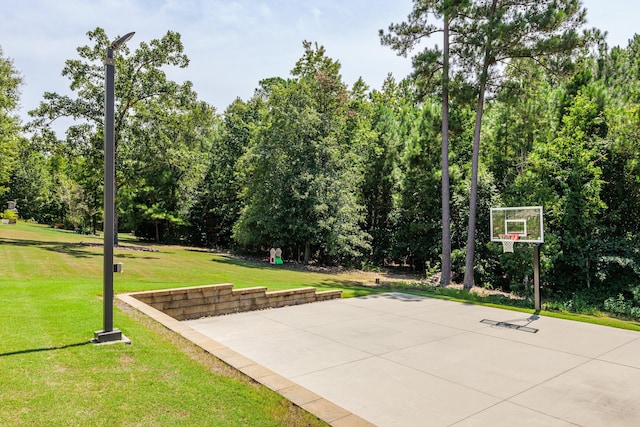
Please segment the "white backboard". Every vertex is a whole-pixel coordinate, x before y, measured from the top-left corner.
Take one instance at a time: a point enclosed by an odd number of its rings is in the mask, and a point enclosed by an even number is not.
[[[516,241],[526,243],[544,243],[543,207],[539,206],[529,206],[527,207],[501,207],[491,208],[490,213],[490,221],[491,241],[500,242],[507,240],[511,240],[517,235]]]

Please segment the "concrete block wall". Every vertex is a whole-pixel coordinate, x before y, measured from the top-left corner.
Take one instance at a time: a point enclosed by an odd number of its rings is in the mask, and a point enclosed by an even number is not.
[[[308,303],[327,300],[341,297],[341,290],[319,291],[312,287],[268,292],[266,287],[261,287],[234,289],[232,284],[218,284],[205,286],[142,292],[129,294],[133,297],[178,320],[187,320],[219,315]]]

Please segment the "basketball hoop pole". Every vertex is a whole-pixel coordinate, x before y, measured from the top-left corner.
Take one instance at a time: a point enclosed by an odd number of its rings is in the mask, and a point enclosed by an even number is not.
[[[540,282],[540,247],[543,243],[536,243],[534,246],[534,302],[535,310],[541,310]]]

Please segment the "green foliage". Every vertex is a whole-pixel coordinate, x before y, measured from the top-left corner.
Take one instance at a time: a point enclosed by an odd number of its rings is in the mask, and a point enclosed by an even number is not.
[[[213,109],[205,104],[197,101],[190,82],[179,84],[167,79],[163,66],[187,67],[188,62],[178,33],[169,31],[161,38],[148,42],[142,41],[134,53],[125,45],[118,49],[116,60],[115,96],[116,100],[115,123],[117,202],[123,202],[124,224],[128,228],[136,228],[141,225],[137,218],[136,206],[141,203],[152,205],[158,200],[149,200],[150,193],[161,200],[164,211],[177,217],[183,217],[191,206],[195,197],[194,190],[202,179],[209,152],[207,135],[212,127]],[[95,230],[102,203],[102,167],[104,104],[104,54],[111,41],[103,29],[98,28],[87,33],[92,45],[78,47],[79,59],[67,60],[61,74],[70,79],[70,87],[75,96],[47,92],[38,108],[29,113],[35,118],[29,125],[43,145],[43,151],[58,154],[69,160],[61,173],[81,186],[84,204]],[[75,123],[66,130],[65,140],[58,140],[52,132],[51,124],[60,117],[73,118]],[[175,239],[174,229],[167,227],[169,238]],[[146,189],[146,194],[138,194],[138,188]]]
[[[87,216],[88,212],[88,208],[84,203],[84,194],[81,187],[70,179],[62,176],[60,185],[56,190],[58,197],[62,202],[65,209],[66,215],[65,220],[67,220],[76,228],[82,225],[83,218]]]
[[[548,310],[554,310],[562,312],[575,313],[598,316],[597,315],[601,314],[601,303],[595,301],[591,299],[586,295],[581,292],[579,293],[575,293],[571,295],[565,295],[564,298],[558,298],[545,302],[545,308]]]
[[[467,289],[474,285],[475,248],[480,139],[487,85],[498,76],[498,64],[505,63],[515,58],[523,58],[563,62],[574,49],[582,44],[584,40],[577,34],[577,28],[584,23],[586,10],[581,9],[580,3],[572,0],[557,2],[528,1],[513,3],[494,0],[490,2],[472,2],[442,1],[416,2],[407,22],[400,24],[393,24],[389,27],[390,35],[380,31],[382,42],[404,55],[418,44],[423,37],[428,37],[440,31],[440,27],[431,22],[431,16],[438,18],[444,15],[444,31],[448,32],[447,25],[451,23],[453,37],[451,56],[475,82],[477,93],[477,104],[472,157],[467,251],[464,282]],[[430,76],[438,69],[440,53],[437,48],[425,50],[414,59],[414,67],[418,74]],[[448,57],[444,65],[448,69]]]
[[[627,301],[622,294],[618,294],[618,298],[612,297],[607,298],[604,302],[604,310],[610,313],[628,318],[640,319],[640,307],[634,305],[632,301]]]
[[[369,249],[369,236],[361,228],[365,215],[357,191],[361,177],[359,132],[350,128],[350,114],[347,89],[340,79],[338,63],[325,56],[324,48],[304,42],[305,54],[298,62],[291,73],[298,78],[282,82],[273,82],[262,88],[266,101],[249,148],[239,161],[245,205],[234,228],[234,238],[243,245],[270,247],[279,246],[293,254],[304,252],[304,261],[309,262],[312,248],[327,260],[336,259],[346,262],[358,259]]]
[[[408,122],[405,126],[407,134],[403,136],[405,143],[401,151],[399,168],[401,172],[398,200],[395,256],[404,258],[409,265],[421,269],[426,261],[438,258],[440,243],[440,234],[441,224],[439,216],[441,195],[439,165],[440,161],[439,120],[439,107],[436,103],[423,104],[420,109],[415,109],[414,116],[407,118]]]
[[[485,114],[487,127],[484,135],[486,148],[482,156],[495,179],[496,184],[502,192],[508,191],[509,187],[523,171],[527,164],[527,157],[535,145],[551,139],[555,132],[553,111],[555,107],[553,89],[548,81],[544,68],[538,64],[524,60],[515,60],[510,62],[505,71],[506,80],[502,85],[497,95],[498,102],[490,103]]]
[[[490,283],[494,284],[498,287],[503,284],[499,279],[502,275],[500,269],[498,254],[492,250],[493,246],[490,242],[489,212],[491,207],[501,205],[499,193],[494,183],[493,175],[482,169],[478,179],[477,229],[475,239],[477,250],[474,271],[474,281],[480,286],[485,286]],[[465,226],[468,222],[469,214],[469,197],[470,185],[469,181],[463,181],[455,184],[451,202],[451,207],[453,222],[453,230],[452,235],[456,249],[452,253],[452,269],[460,278],[465,274],[466,259],[465,243],[467,239],[467,230]]]
[[[16,113],[19,103],[20,86],[22,85],[22,80],[10,59],[4,57],[2,49],[0,46],[0,198],[9,191],[10,178],[17,165],[18,149],[20,141],[20,126]]]
[[[161,239],[167,242],[179,241],[183,232],[178,226],[186,224],[186,220],[199,195],[198,190],[203,183],[212,153],[212,143],[218,122],[211,107],[192,99],[196,94],[190,94],[187,100],[176,101],[168,99],[163,103],[139,109],[138,113],[132,120],[132,137],[122,141],[121,150],[127,178],[120,187],[123,209],[126,213],[122,217],[127,229],[134,230],[139,237]],[[154,213],[148,214],[147,209],[152,209]],[[171,106],[168,113],[166,107]]]
[[[6,209],[3,214],[0,214],[0,218],[9,219],[7,220],[14,221],[18,219],[18,215],[14,211],[10,210]]]
[[[374,91],[370,114],[371,126],[375,131],[375,137],[365,148],[365,157],[363,161],[363,178],[361,188],[363,203],[366,209],[365,230],[371,235],[372,259],[379,263],[383,263],[385,258],[389,256],[392,244],[391,239],[394,227],[393,214],[394,210],[393,199],[397,178],[397,154],[398,138],[397,123],[395,119],[394,105],[390,105],[385,101],[381,100],[386,96]],[[387,80],[389,84],[386,89],[391,90],[392,82]]]
[[[527,169],[520,176],[516,184],[521,194],[527,194],[523,204],[536,203],[543,204],[545,211],[545,235],[552,237],[545,245],[545,252],[554,254],[550,262],[553,266],[549,273],[551,282],[557,285],[556,291],[574,292],[583,286],[590,287],[594,280],[595,268],[602,238],[598,224],[598,219],[606,207],[600,196],[602,187],[602,170],[599,164],[601,159],[600,145],[591,125],[601,116],[597,103],[583,95],[578,95],[563,120],[563,126],[558,135],[553,141],[536,146],[528,159]]]
[[[197,198],[187,217],[189,223],[187,240],[192,244],[210,247],[227,248],[233,246],[234,242],[232,238],[233,226],[237,221],[244,203],[240,195],[241,189],[239,179],[241,174],[238,168],[238,162],[250,144],[252,130],[258,117],[258,110],[259,100],[247,103],[237,99],[226,109],[222,122],[217,128],[217,133],[212,136],[212,143],[210,161],[206,174],[197,189]]]
[[[25,140],[20,146],[18,151],[17,166],[11,178],[11,198],[16,201],[20,209],[21,216],[26,219],[32,219],[40,223],[51,224],[58,222],[63,222],[64,210],[62,200],[59,199],[58,182],[59,171],[57,166],[60,159],[57,155],[47,156],[39,151],[36,144]]]

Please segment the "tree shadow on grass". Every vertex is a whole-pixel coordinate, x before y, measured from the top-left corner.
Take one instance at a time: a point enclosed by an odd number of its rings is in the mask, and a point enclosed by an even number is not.
[[[117,257],[115,258],[134,259],[155,260],[161,259],[159,257],[147,256],[140,256],[135,254],[118,252],[115,256]]]
[[[235,266],[265,270],[273,270],[286,269],[292,271],[296,271],[296,269],[287,267],[283,265],[275,266],[270,264],[266,262],[258,262],[250,260],[240,259],[236,258],[226,255],[220,255],[210,261],[217,263],[226,264]]]
[[[212,262],[262,270],[274,270],[272,271],[284,270],[293,272],[308,273],[313,273],[329,275],[335,274],[335,272],[331,271],[331,267],[315,267],[294,262],[288,262],[278,265],[269,263],[267,259],[263,260],[258,258],[252,259],[243,258],[225,254],[217,254],[216,257],[211,260]]]
[[[85,346],[91,344],[91,341],[82,342],[54,347],[46,347],[34,349],[21,350],[12,352],[0,353],[0,357],[10,356],[17,355],[33,353],[49,351],[61,350],[69,348]]]
[[[88,258],[102,256],[102,252],[88,251],[81,243],[62,243],[46,241],[0,238],[0,244],[11,245],[21,247],[35,247],[52,252],[61,253],[78,258]]]
[[[34,247],[53,252],[65,254],[77,258],[82,258],[103,257],[103,250],[96,251],[91,249],[102,245],[89,245],[82,242],[76,243],[63,243],[47,241],[43,241],[16,239],[0,238],[0,244],[12,245],[22,247]],[[129,247],[120,248],[115,246],[114,250],[118,251],[116,256],[119,258],[140,259],[158,259],[160,258],[149,256],[137,256],[138,253],[150,253],[143,250],[132,253],[122,253]]]

